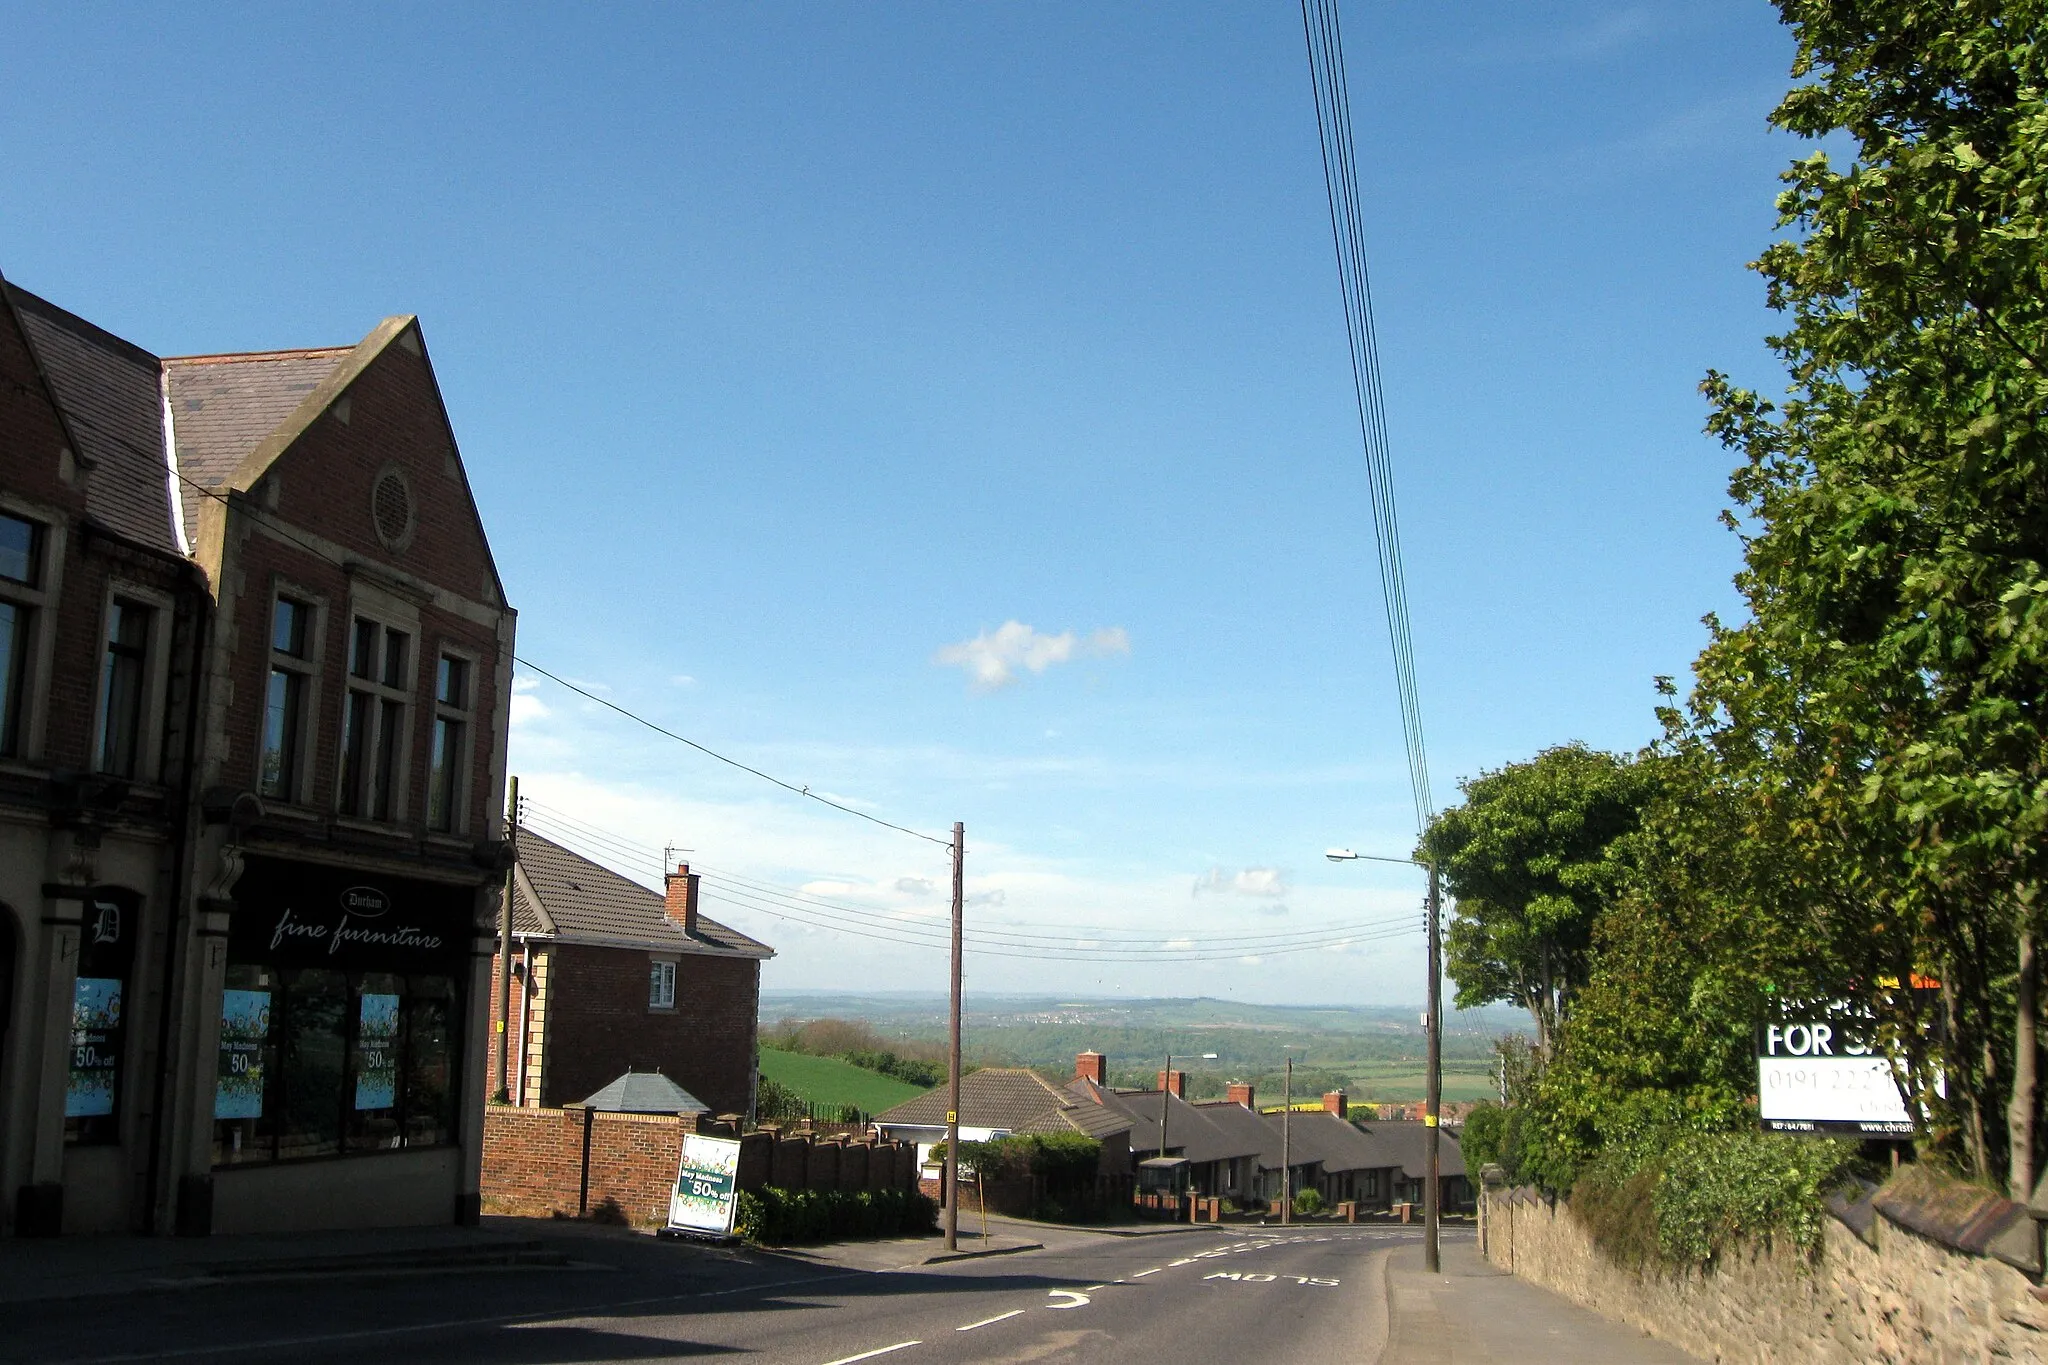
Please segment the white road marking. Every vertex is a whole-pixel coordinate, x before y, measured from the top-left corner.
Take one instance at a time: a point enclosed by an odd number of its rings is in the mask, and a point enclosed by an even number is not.
[[[825,1365],[854,1365],[854,1362],[864,1361],[910,1347],[922,1344],[921,1340],[911,1340],[849,1356],[830,1362]]]
[[[956,1332],[966,1332],[990,1325],[1021,1315],[1025,1310],[1017,1309],[981,1321],[956,1328]]]
[[[1164,1267],[1155,1267],[1142,1272],[1139,1272],[1131,1277],[1133,1279],[1145,1277],[1159,1272]]]
[[[1088,1305],[1092,1301],[1086,1294],[1074,1291],[1057,1290],[1048,1292],[1049,1296],[1066,1298],[1073,1301],[1065,1303],[1054,1303],[1045,1305],[1048,1309],[1059,1310],[1073,1309]]]
[[[1106,1283],[1102,1283],[1086,1287],[1081,1293],[1092,1293],[1108,1287]]]

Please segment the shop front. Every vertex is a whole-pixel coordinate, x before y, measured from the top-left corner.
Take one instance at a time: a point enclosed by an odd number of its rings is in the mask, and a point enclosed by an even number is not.
[[[212,1123],[212,1231],[450,1223],[462,1215],[465,1057],[475,990],[477,888],[252,855],[234,887],[219,1008]]]

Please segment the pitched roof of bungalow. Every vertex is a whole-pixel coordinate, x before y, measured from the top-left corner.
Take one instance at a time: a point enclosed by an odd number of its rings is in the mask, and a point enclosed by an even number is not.
[[[694,937],[668,915],[664,897],[522,826],[515,831],[514,936],[563,942],[704,955],[765,959],[774,956],[773,948],[699,913]]]
[[[1119,1112],[1099,1105],[1078,1102],[1073,1096],[1026,1068],[981,1068],[962,1077],[959,1116],[963,1126],[991,1129],[1016,1134],[1078,1133],[1099,1139],[1129,1130],[1129,1120]],[[876,1115],[876,1124],[911,1127],[946,1127],[948,1088],[942,1086]]]
[[[1190,1104],[1171,1092],[1110,1089],[1082,1076],[1068,1083],[1064,1091],[1073,1098],[1123,1116],[1129,1123],[1133,1153],[1157,1152],[1161,1146],[1159,1128],[1163,1093],[1167,1129],[1165,1147],[1197,1164],[1256,1155],[1261,1147],[1247,1132],[1213,1121],[1201,1106]]]

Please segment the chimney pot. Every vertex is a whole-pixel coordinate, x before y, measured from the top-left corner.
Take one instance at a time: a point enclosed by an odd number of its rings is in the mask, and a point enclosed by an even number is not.
[[[1075,1076],[1079,1079],[1088,1080],[1099,1086],[1107,1087],[1107,1063],[1105,1055],[1095,1051],[1088,1051],[1077,1054]]]
[[[1324,1111],[1331,1113],[1341,1118],[1348,1117],[1346,1092],[1340,1090],[1324,1093],[1322,1103]]]
[[[696,937],[700,877],[690,872],[688,863],[680,863],[674,872],[665,876],[665,914],[689,936]]]
[[[1227,1101],[1248,1109],[1255,1109],[1253,1084],[1248,1083],[1231,1083],[1227,1089]]]
[[[1170,1072],[1163,1071],[1156,1073],[1159,1089],[1170,1089],[1176,1098],[1185,1099],[1185,1072],[1176,1069]]]

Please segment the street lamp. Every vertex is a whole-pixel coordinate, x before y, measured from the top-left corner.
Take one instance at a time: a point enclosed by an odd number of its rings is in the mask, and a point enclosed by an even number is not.
[[[1424,1021],[1426,1032],[1426,1073],[1425,1126],[1426,1177],[1424,1194],[1425,1268],[1430,1274],[1440,1271],[1439,1242],[1440,1203],[1439,1190],[1439,1133],[1441,1094],[1441,1000],[1440,989],[1441,965],[1439,870],[1434,860],[1360,854],[1349,849],[1326,849],[1326,858],[1333,862],[1365,860],[1425,867],[1428,874],[1428,1005]]]

